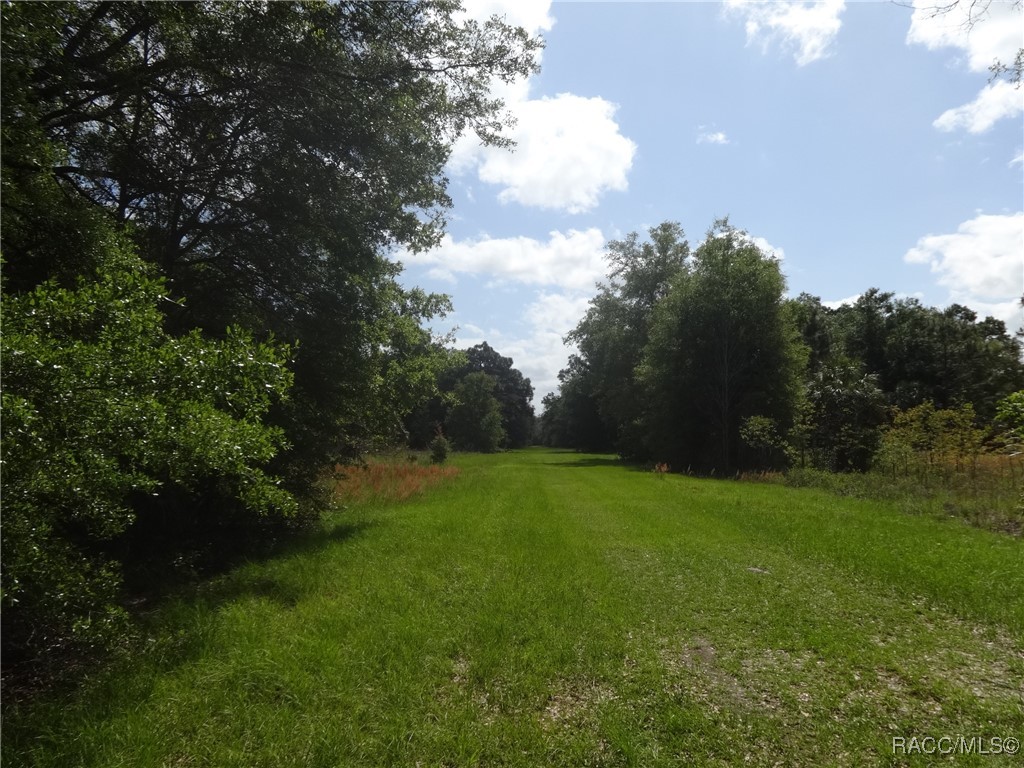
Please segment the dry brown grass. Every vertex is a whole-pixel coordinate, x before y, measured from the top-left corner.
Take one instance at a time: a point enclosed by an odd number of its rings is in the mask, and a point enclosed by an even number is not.
[[[359,466],[335,466],[330,478],[330,485],[335,498],[341,502],[357,503],[371,501],[393,502],[406,500],[459,474],[459,468],[450,466],[374,462]]]

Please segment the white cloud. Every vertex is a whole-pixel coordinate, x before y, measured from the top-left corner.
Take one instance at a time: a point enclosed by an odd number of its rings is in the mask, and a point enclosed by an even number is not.
[[[1005,321],[1012,330],[1021,326],[1021,316],[1019,303],[1024,287],[1024,211],[1008,215],[980,215],[959,225],[955,234],[931,235],[920,238],[916,246],[908,251],[904,258],[909,263],[927,264],[938,277],[938,283],[949,290],[950,301],[966,305],[982,314],[990,314]]]
[[[503,99],[507,110],[517,122],[505,132],[518,146],[512,151],[480,146],[475,134],[467,133],[456,142],[448,167],[455,176],[476,171],[480,180],[500,187],[499,198],[503,203],[515,202],[524,205],[578,213],[593,209],[606,191],[624,191],[628,185],[627,177],[636,151],[635,143],[622,135],[614,117],[617,106],[598,96],[586,97],[569,93],[535,99],[529,97],[530,83],[526,80],[509,84],[491,83],[492,94]],[[496,14],[534,34],[549,30],[555,22],[550,13],[550,0],[473,0],[465,7],[469,17],[482,20]]]
[[[775,246],[770,243],[763,237],[749,237],[750,241],[760,250],[764,253],[781,261],[786,257],[783,249]]]
[[[729,140],[727,136],[724,132],[719,131],[717,132],[703,132],[698,135],[697,140],[697,144],[706,143],[724,145],[729,143]]]
[[[858,301],[862,294],[858,293],[843,299],[828,301],[821,301],[822,305],[831,309],[837,309],[845,305],[853,305]]]
[[[1024,166],[1024,150],[1019,150],[1017,155],[1012,159],[1008,165],[1011,168],[1016,165],[1020,165]]]
[[[1024,15],[1019,4],[997,0],[984,4],[961,2],[945,13],[936,12],[937,0],[914,0],[914,10],[906,40],[907,44],[921,44],[932,50],[955,47],[965,54],[967,68],[973,72],[987,72],[996,59],[1004,64],[1011,63],[1020,47],[1024,31]],[[946,111],[933,123],[936,128],[946,131],[962,128],[974,133],[984,132],[1001,118],[1014,116],[1024,111],[1024,92],[1014,89],[1007,81],[998,80],[984,87],[973,102]]]
[[[995,59],[1010,64],[1021,44],[1022,32],[1022,16],[1020,8],[1015,8],[1013,3],[998,0],[988,3],[980,16],[973,17],[975,24],[971,24],[971,13],[976,13],[980,5],[965,0],[957,4],[947,13],[936,13],[936,7],[946,4],[931,0],[914,0],[914,10],[906,40],[907,44],[921,44],[933,50],[948,47],[958,48],[965,52],[969,69],[975,72],[987,72]]]
[[[761,2],[757,0],[726,0],[726,11],[744,16],[748,45],[758,41],[765,50],[771,42],[778,41],[783,47],[794,50],[794,57],[799,67],[830,56],[829,49],[842,24],[840,17],[845,7],[845,0],[825,0],[806,2],[802,0],[788,0],[776,2]]]
[[[997,80],[985,86],[973,102],[946,111],[932,124],[940,130],[948,132],[958,129],[965,129],[972,133],[982,133],[988,130],[999,120],[1005,117],[1012,117],[1024,111],[1024,90],[1015,88],[1009,81]]]
[[[553,27],[555,20],[550,14],[551,0],[518,0],[511,2],[504,0],[463,0],[462,4],[465,15],[473,19],[482,21],[496,15],[503,18],[506,23],[523,27],[532,34],[548,31]]]
[[[420,254],[403,253],[400,258],[410,265],[430,266],[434,277],[454,276],[460,273],[526,284],[551,286],[579,290],[592,290],[595,282],[603,277],[606,267],[604,257],[605,239],[600,230],[592,228],[583,231],[551,232],[546,242],[527,237],[499,238],[484,237],[473,240],[456,241],[446,234],[438,247]]]
[[[451,161],[452,172],[463,173],[475,166],[481,181],[501,186],[499,201],[579,213],[595,207],[603,193],[610,190],[623,191],[628,187],[627,175],[636,151],[636,144],[622,135],[614,118],[616,106],[598,97],[587,98],[563,92],[552,98],[528,99],[508,105],[518,122],[507,134],[518,144],[513,151],[478,146],[475,137],[463,137],[456,145]]]

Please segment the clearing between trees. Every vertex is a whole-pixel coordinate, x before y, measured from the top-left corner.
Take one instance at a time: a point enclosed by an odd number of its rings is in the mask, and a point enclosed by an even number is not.
[[[822,491],[649,473],[620,464],[610,456],[535,449],[487,456],[459,454],[435,488],[399,501],[364,495],[339,508],[321,532],[270,561],[249,564],[153,611],[141,639],[73,692],[5,706],[4,763],[10,766],[457,766],[926,765],[936,756],[913,752],[913,746],[973,745],[973,755],[956,754],[957,764],[1011,765],[1013,742],[1024,734],[1024,541],[949,520],[907,515],[877,502],[837,498]]]

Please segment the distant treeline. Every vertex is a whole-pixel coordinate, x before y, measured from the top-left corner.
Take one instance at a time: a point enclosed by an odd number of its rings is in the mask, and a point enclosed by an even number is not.
[[[579,348],[560,375],[559,392],[546,397],[538,427],[541,443],[587,450],[616,451],[627,458],[669,463],[675,469],[719,473],[800,465],[839,470],[867,470],[880,446],[883,432],[899,415],[924,404],[936,410],[961,412],[974,429],[992,426],[992,437],[1005,434],[1014,394],[1024,388],[1020,338],[1010,334],[1003,322],[956,304],[944,309],[923,306],[918,300],[870,289],[854,302],[832,309],[808,293],[789,300],[779,261],[758,249],[750,237],[724,220],[716,223],[692,252],[680,226],[669,221],[651,229],[648,242],[633,234],[608,246],[612,271],[569,338]]]

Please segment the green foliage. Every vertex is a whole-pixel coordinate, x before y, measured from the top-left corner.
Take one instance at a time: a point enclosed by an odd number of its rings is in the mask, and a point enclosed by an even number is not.
[[[980,320],[972,310],[956,304],[942,310],[923,306],[915,299],[896,299],[893,294],[870,289],[852,305],[840,307],[828,319],[836,359],[841,355],[863,367],[864,372],[878,377],[878,384],[890,405],[906,410],[929,399],[939,408],[954,407],[962,403],[971,403],[982,420],[990,420],[999,399],[1024,386],[1024,370],[1020,342],[1009,334],[1003,322],[990,317]]]
[[[920,405],[904,411],[896,411],[890,427],[885,431],[876,461],[884,469],[894,474],[912,475],[922,482],[927,483],[972,469],[981,451],[984,432],[975,426],[975,412],[970,404],[958,408],[938,409],[928,400]]]
[[[4,301],[3,392],[4,512],[3,563],[3,602],[6,644],[33,642],[39,649],[70,638],[89,641],[104,637],[117,621],[113,600],[120,565],[109,553],[113,542],[135,522],[139,499],[183,492],[195,496],[214,478],[225,496],[255,514],[293,514],[295,500],[263,469],[283,443],[281,432],[260,423],[273,402],[284,396],[293,378],[285,366],[287,350],[276,345],[255,343],[245,332],[230,328],[222,342],[208,341],[195,332],[177,338],[166,335],[158,303],[167,300],[163,283],[115,236],[108,232],[95,274],[66,289],[50,281],[25,294],[8,297]]]
[[[644,386],[643,429],[653,456],[677,466],[724,472],[751,462],[741,454],[740,425],[752,415],[773,419],[782,431],[789,428],[794,416],[799,373],[804,362],[802,347],[783,304],[785,282],[776,260],[762,253],[743,232],[720,220],[709,232],[705,241],[694,254],[690,268],[678,274],[664,299],[656,307],[649,340],[638,374]]]
[[[462,378],[472,372],[482,372],[492,377],[495,383],[495,397],[500,404],[506,447],[521,448],[527,446],[532,435],[534,414],[531,402],[534,391],[529,379],[513,366],[513,359],[501,355],[488,344],[484,342],[466,350],[466,365],[448,372],[458,378]]]
[[[431,461],[436,464],[443,464],[448,458],[451,451],[451,447],[450,443],[438,429],[438,432],[431,442],[429,446]]]
[[[141,257],[158,266],[187,304],[163,306],[172,334],[198,329],[219,337],[229,324],[294,343],[292,398],[267,417],[286,432],[289,448],[274,463],[289,488],[310,497],[321,468],[399,435],[404,414],[433,387],[447,357],[422,324],[448,309],[446,298],[402,289],[396,279],[401,267],[391,256],[396,247],[414,251],[438,242],[450,203],[443,169],[455,139],[469,130],[487,145],[507,146],[503,129],[509,118],[489,92],[493,79],[509,82],[533,72],[541,42],[495,18],[482,23],[462,19],[450,0],[414,3],[64,3],[3,5],[4,174],[55,177],[66,197],[89,200],[118,223],[131,222]],[[2,228],[10,289],[27,290],[68,266],[57,248],[38,249],[39,234],[14,227],[9,205]],[[36,152],[41,137],[52,144],[54,152]],[[31,248],[48,258],[25,258]]]
[[[0,236],[5,262],[4,436],[4,642],[44,648],[69,635],[86,639],[117,620],[110,608],[121,567],[134,573],[172,554],[222,563],[229,549],[296,511],[296,493],[310,510],[322,468],[400,435],[402,416],[435,391],[438,378],[455,360],[424,324],[451,309],[447,298],[401,287],[394,251],[424,249],[440,238],[449,201],[443,169],[455,139],[470,130],[487,145],[508,146],[502,103],[489,95],[493,79],[510,82],[533,71],[540,42],[498,20],[464,21],[450,0],[414,3],[2,3],[2,180]],[[183,301],[167,299],[163,279]]]
[[[804,444],[813,466],[836,471],[865,471],[869,466],[880,441],[881,429],[886,417],[884,396],[877,384],[878,376],[864,373],[860,366],[845,361],[837,360],[822,364],[816,372],[810,375],[806,388],[806,402],[808,425]]]
[[[468,451],[491,452],[498,450],[505,436],[502,426],[500,405],[494,395],[495,383],[493,378],[482,372],[475,372],[466,376],[457,386],[455,392],[457,403],[450,411],[447,422],[448,432],[458,449]]]
[[[744,444],[755,451],[757,455],[757,467],[763,469],[779,468],[785,465],[785,452],[786,444],[779,430],[776,420],[765,416],[755,415],[747,418],[741,423],[739,433]]]
[[[614,450],[614,440],[609,427],[601,416],[596,399],[588,389],[593,379],[585,375],[576,373],[571,369],[560,374],[559,391],[545,396],[543,400],[544,410],[539,420],[540,425],[539,434],[540,442],[544,445],[555,447],[565,447],[594,452],[606,452]],[[578,358],[569,364],[580,362]]]
[[[436,378],[437,390],[433,397],[422,399],[418,407],[412,410],[404,421],[410,445],[417,448],[427,446],[438,426],[447,420],[449,411],[457,402],[454,392],[462,380],[471,373],[485,373],[494,380],[494,396],[499,404],[501,412],[501,425],[504,432],[503,447],[522,448],[529,444],[533,434],[534,412],[532,404],[533,390],[530,380],[514,367],[512,358],[502,356],[487,343],[483,342],[466,350],[450,352],[447,368],[440,371]]]
[[[664,299],[674,278],[684,269],[691,252],[682,227],[677,222],[665,222],[649,230],[649,242],[641,242],[637,233],[630,233],[625,239],[608,243],[607,258],[611,265],[608,283],[600,286],[600,293],[592,300],[585,316],[567,337],[579,350],[562,377],[567,406],[574,424],[568,428],[569,445],[590,450],[601,449],[610,441],[623,456],[645,457],[647,449],[641,418],[644,399],[635,373],[648,340],[656,306]],[[565,384],[573,381],[572,392]]]
[[[1024,451],[1024,390],[1013,393],[999,401],[996,406],[996,416],[993,423],[999,433],[999,438],[1008,450],[1019,452]]]

